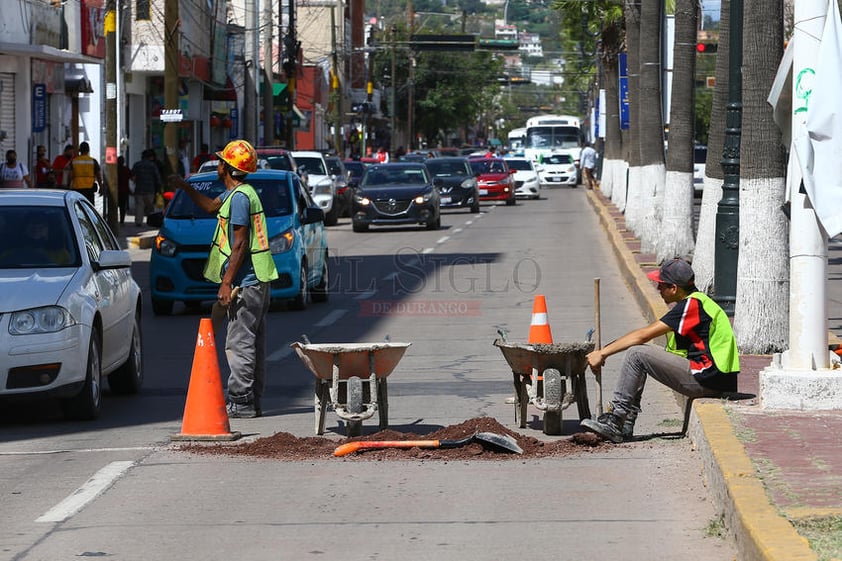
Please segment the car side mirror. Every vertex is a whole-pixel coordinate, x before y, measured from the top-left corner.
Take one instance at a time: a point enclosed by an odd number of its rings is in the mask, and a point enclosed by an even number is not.
[[[302,224],[311,224],[320,222],[324,222],[324,211],[320,207],[314,206],[310,206],[305,208],[302,218]]]
[[[163,212],[158,211],[151,213],[147,216],[147,225],[156,228],[160,228],[163,224]]]

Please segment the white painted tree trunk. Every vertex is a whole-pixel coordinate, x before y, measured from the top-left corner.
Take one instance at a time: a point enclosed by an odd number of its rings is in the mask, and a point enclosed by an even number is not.
[[[661,225],[666,177],[666,165],[662,162],[646,165],[641,168],[642,202],[642,210],[638,225],[637,234],[641,241],[641,251],[654,254]]]
[[[781,250],[787,247],[789,236],[789,224],[780,208],[784,198],[785,178],[740,179],[740,256],[738,262],[734,325],[734,329],[740,351],[749,354],[767,354],[786,347],[789,339],[789,263],[786,253]]]
[[[667,171],[664,195],[663,213],[656,250],[657,259],[659,263],[672,258],[681,258],[689,261],[692,254],[694,245],[693,226],[693,199],[694,189],[692,172]]]
[[[630,165],[628,175],[627,192],[625,212],[625,219],[627,228],[637,236],[639,225],[644,209],[644,198],[641,185],[642,171],[642,167],[638,166]]]
[[[626,210],[627,190],[627,177],[628,165],[625,160],[614,159],[616,160],[610,160],[611,164],[612,180],[611,202],[622,212]]]
[[[715,261],[715,239],[716,217],[718,204],[722,197],[722,190],[723,180],[707,176],[704,179],[704,184],[692,263],[695,274],[696,285],[699,290],[708,294],[712,292],[714,283]]]

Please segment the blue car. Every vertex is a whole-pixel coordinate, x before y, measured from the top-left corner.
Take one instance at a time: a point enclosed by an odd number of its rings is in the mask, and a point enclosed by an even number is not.
[[[304,309],[310,300],[321,302],[328,300],[328,249],[323,212],[313,200],[296,173],[281,170],[263,169],[248,175],[247,180],[256,190],[263,204],[271,248],[279,276],[272,284],[271,295],[273,302],[288,300],[292,309]],[[155,315],[170,315],[176,300],[192,307],[217,299],[218,285],[204,280],[203,273],[217,219],[195,205],[185,192],[178,191],[168,206],[151,255],[150,282],[153,311]],[[216,172],[192,175],[188,180],[198,191],[214,199],[225,189]]]

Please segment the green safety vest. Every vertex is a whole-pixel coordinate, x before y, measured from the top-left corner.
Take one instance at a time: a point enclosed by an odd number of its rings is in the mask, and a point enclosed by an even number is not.
[[[270,282],[278,278],[276,266],[270,250],[264,211],[262,205],[256,192],[252,186],[247,184],[240,184],[224,201],[218,213],[218,223],[215,231],[209,257],[204,272],[204,277],[208,280],[215,283],[221,283],[223,267],[230,257],[231,249],[228,234],[231,201],[236,191],[248,195],[251,221],[249,248],[256,277],[262,282]]]
[[[712,359],[718,370],[722,373],[736,373],[740,371],[739,354],[729,319],[724,311],[710,297],[699,291],[691,293],[688,297],[698,299],[704,311],[712,318],[709,330],[709,339],[708,344]],[[666,334],[667,344],[665,350],[687,358],[687,350],[676,348],[675,333],[671,331]]]

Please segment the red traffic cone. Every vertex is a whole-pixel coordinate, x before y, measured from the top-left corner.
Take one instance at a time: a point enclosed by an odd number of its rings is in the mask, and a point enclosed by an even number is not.
[[[528,344],[552,344],[553,340],[548,320],[546,303],[544,295],[537,295],[534,300],[531,323],[528,338]]]
[[[211,318],[203,318],[200,322],[183,419],[181,433],[171,436],[171,440],[235,440],[241,437],[241,432],[231,432],[222,386]]]

